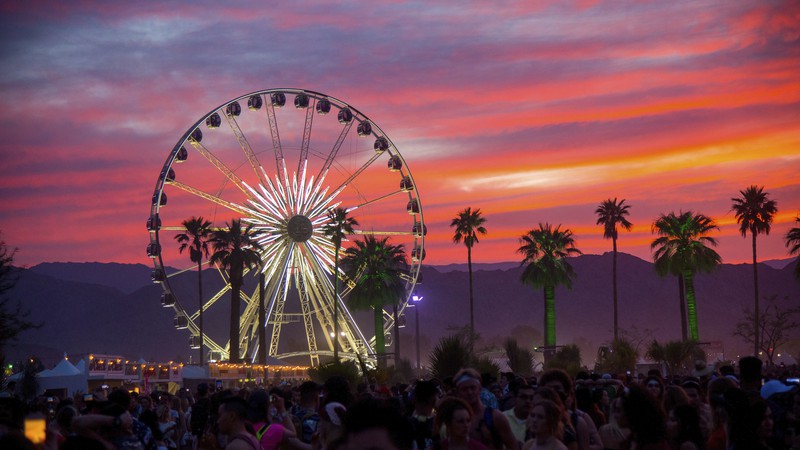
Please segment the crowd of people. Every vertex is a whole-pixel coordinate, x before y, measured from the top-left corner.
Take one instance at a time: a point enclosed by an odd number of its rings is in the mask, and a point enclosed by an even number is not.
[[[216,390],[203,382],[194,390],[182,389],[173,395],[163,392],[138,395],[121,388],[102,390],[68,399],[41,397],[28,406],[16,399],[4,397],[0,420],[0,449],[35,448],[53,450],[92,449],[203,450],[207,449],[246,450],[271,449],[322,450],[372,449],[459,450],[507,449],[520,450],[768,450],[800,449],[800,388],[789,379],[763,377],[761,360],[750,356],[740,360],[736,371],[731,365],[690,377],[663,377],[657,370],[637,377],[579,373],[575,378],[555,368],[533,377],[520,377],[511,373],[483,374],[466,367],[451,377],[384,386],[369,378],[353,387],[344,377],[333,376],[320,385],[312,381],[264,387]],[[48,424],[41,443],[32,443],[23,431],[23,419],[39,416]]]

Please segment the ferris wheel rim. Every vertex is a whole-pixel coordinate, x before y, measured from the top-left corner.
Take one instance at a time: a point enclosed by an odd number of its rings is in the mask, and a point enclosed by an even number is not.
[[[341,111],[346,108],[354,112],[354,121],[369,122],[373,129],[372,135],[382,137],[388,141],[388,154],[400,158],[403,168],[413,187],[408,193],[408,198],[417,202],[420,227],[424,227],[424,217],[416,182],[401,152],[385,132],[368,116],[348,103],[323,93],[299,88],[271,88],[251,92],[234,98],[221,104],[204,115],[185,132],[170,152],[163,166],[155,187],[151,204],[150,220],[160,220],[160,211],[162,207],[160,200],[168,183],[168,174],[176,162],[176,157],[180,151],[186,147],[195,130],[199,130],[210,117],[223,111],[228,106],[256,96],[268,96],[276,93],[297,95],[302,94],[310,95],[316,100],[325,99]],[[186,308],[177,298],[173,305],[176,315],[186,317],[191,336],[200,336],[193,318],[200,311],[191,314],[192,308]],[[159,281],[165,294],[176,295],[170,284],[170,276],[165,273],[168,266],[164,263],[162,252],[153,258],[156,271],[160,270],[164,271],[164,279]],[[412,258],[409,275],[411,288],[408,295],[401,304],[400,313],[405,309],[417,281],[422,263]],[[150,243],[158,246],[162,245],[160,234],[162,228],[159,223],[150,233]],[[205,338],[204,346],[210,350],[224,352],[224,348],[209,338]],[[423,232],[419,237],[414,238],[415,250],[419,241],[419,248],[424,252],[425,236]],[[384,332],[388,332],[395,324],[390,314]],[[339,300],[343,311],[349,313],[341,298],[347,293],[340,292]],[[324,354],[326,350],[320,350],[316,353]],[[190,270],[197,267],[196,265],[184,270]],[[223,277],[222,270],[217,268]],[[374,336],[370,342],[374,342]]]

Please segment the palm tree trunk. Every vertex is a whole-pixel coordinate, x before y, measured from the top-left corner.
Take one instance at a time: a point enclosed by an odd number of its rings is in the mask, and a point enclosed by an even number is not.
[[[375,307],[374,310],[375,342],[375,351],[379,368],[384,364],[383,358],[385,353],[385,343],[383,321],[383,310],[379,307]]]
[[[259,345],[259,352],[258,356],[259,364],[266,365],[267,350],[266,341],[266,324],[265,297],[264,299],[265,291],[265,274],[262,272],[259,277],[259,311],[258,315]]]
[[[200,367],[204,367],[204,342],[203,305],[202,272],[202,252],[197,252],[201,254],[198,264],[198,281],[199,303],[199,314],[198,318],[199,336],[199,363]]]
[[[469,344],[470,348],[470,355],[474,354],[474,339],[475,335],[474,318],[474,305],[473,282],[473,277],[471,257],[471,246],[467,246],[468,252],[468,266],[469,278],[470,312]]]
[[[686,270],[683,275],[685,283],[686,293],[686,301],[688,321],[690,334],[690,338],[694,341],[699,341],[697,312],[695,295],[693,283],[693,274],[691,270]]]
[[[618,304],[617,281],[617,248],[616,237],[612,237],[613,251],[612,275],[613,295],[613,328],[614,342],[618,341]]]
[[[555,287],[552,285],[545,285],[544,289],[545,311],[544,318],[545,340],[545,346],[549,348],[554,352],[554,348],[556,344],[555,313],[555,304],[554,295]]]
[[[682,275],[678,275],[679,301],[679,313],[681,324],[681,333],[682,341],[688,341],[688,333],[686,315],[686,304],[684,284],[684,279]]]
[[[338,300],[339,282],[338,276],[339,254],[339,246],[336,246],[335,253],[334,276],[334,295],[333,299],[334,305],[334,312],[333,316],[334,326],[334,336],[333,340],[334,350],[334,359],[335,363],[339,363],[339,322],[338,318],[339,314],[339,304]]]
[[[395,343],[395,356],[394,354],[395,367],[398,367],[401,358],[400,355],[400,339],[399,330],[398,311],[398,307],[396,303],[393,306],[394,331]]]
[[[754,356],[758,356],[760,344],[760,323],[759,294],[758,283],[757,258],[756,239],[757,235],[753,229],[751,229],[752,241],[753,262],[754,284]]]
[[[230,319],[230,330],[229,337],[230,341],[229,348],[229,362],[236,363],[240,362],[239,347],[239,331],[240,309],[240,298],[241,282],[237,279],[238,277],[232,275],[230,280],[231,284],[231,296]]]

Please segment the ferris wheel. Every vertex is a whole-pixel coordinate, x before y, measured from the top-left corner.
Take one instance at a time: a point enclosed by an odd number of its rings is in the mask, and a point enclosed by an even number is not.
[[[263,326],[267,332],[268,355],[278,358],[307,357],[313,367],[319,364],[321,356],[333,356],[334,340],[338,340],[341,358],[375,361],[373,329],[361,330],[356,313],[348,310],[346,297],[356,284],[339,268],[339,298],[334,298],[334,245],[323,232],[331,210],[343,208],[360,223],[346,240],[362,239],[366,234],[389,238],[392,245],[402,244],[410,258],[405,280],[407,296],[398,307],[401,314],[420,279],[426,230],[418,189],[405,160],[387,134],[362,112],[340,100],[321,93],[301,89],[287,88],[262,90],[234,98],[204,115],[184,133],[167,157],[156,182],[147,223],[150,239],[146,254],[154,261],[153,281],[163,286],[162,307],[174,309],[174,327],[188,330],[190,347],[198,349],[202,340],[205,352],[220,359],[230,359],[227,333],[205,327],[201,341],[198,321],[202,307],[203,315],[228,315],[231,286],[228,270],[203,260],[203,278],[215,278],[207,295],[198,301],[197,285],[186,278],[198,268],[185,253],[180,255],[174,236],[185,231],[182,221],[200,215],[221,230],[234,218],[255,229],[262,248],[259,267],[245,271],[247,280],[241,293],[242,313],[238,320],[241,357],[254,362],[258,351],[258,332]],[[290,328],[299,326],[305,342],[280,337]],[[384,335],[395,326],[393,315],[384,310]],[[334,336],[334,301],[339,303],[339,336]],[[263,321],[259,319],[259,304],[264,304]]]

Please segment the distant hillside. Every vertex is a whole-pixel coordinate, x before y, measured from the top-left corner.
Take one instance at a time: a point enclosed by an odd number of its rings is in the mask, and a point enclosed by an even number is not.
[[[173,311],[160,306],[161,287],[149,281],[150,269],[142,265],[104,264],[77,265],[65,263],[52,263],[21,271],[19,283],[9,295],[31,310],[31,319],[44,322],[44,328],[27,332],[21,336],[21,344],[38,345],[69,353],[107,352],[145,359],[188,360],[188,332],[172,327]],[[540,344],[543,327],[543,293],[520,282],[521,268],[515,263],[510,268],[502,264],[474,265],[476,328],[482,337],[481,346],[512,335],[530,344]],[[583,349],[585,360],[591,362],[598,346],[612,339],[611,253],[601,255],[585,255],[570,259],[577,275],[571,290],[560,286],[556,291],[557,338],[559,344],[576,343]],[[618,263],[619,279],[620,325],[625,329],[652,330],[654,338],[661,340],[677,339],[680,335],[677,282],[675,277],[657,277],[651,262],[620,253]],[[695,282],[701,342],[721,342],[729,358],[747,352],[750,347],[731,335],[735,323],[741,318],[743,308],[752,306],[752,267],[746,264],[732,265],[724,264],[711,274],[698,274]],[[424,266],[424,282],[416,287],[425,300],[407,312],[407,326],[401,329],[402,355],[413,360],[415,314],[419,313],[423,360],[439,338],[450,333],[449,326],[465,326],[469,320],[467,273],[450,267]],[[782,304],[800,304],[800,283],[793,277],[793,264],[780,270],[761,264],[758,269],[762,297],[776,296]],[[227,301],[222,301],[206,315],[207,330],[221,342],[227,334]],[[196,274],[188,272],[169,281],[181,301],[189,305],[196,304]],[[217,277],[204,277],[204,291],[217,293],[222,285]],[[281,345],[305,345],[303,333],[282,338]],[[367,317],[357,313],[363,331],[371,336],[373,328]]]
[[[779,270],[783,269],[795,262],[797,258],[788,258],[784,259],[776,259],[764,261],[761,261],[760,264],[764,264]]]
[[[30,268],[31,272],[67,281],[73,281],[111,287],[128,294],[149,283],[152,267],[140,264],[102,263],[93,262],[89,263],[43,263]]]

